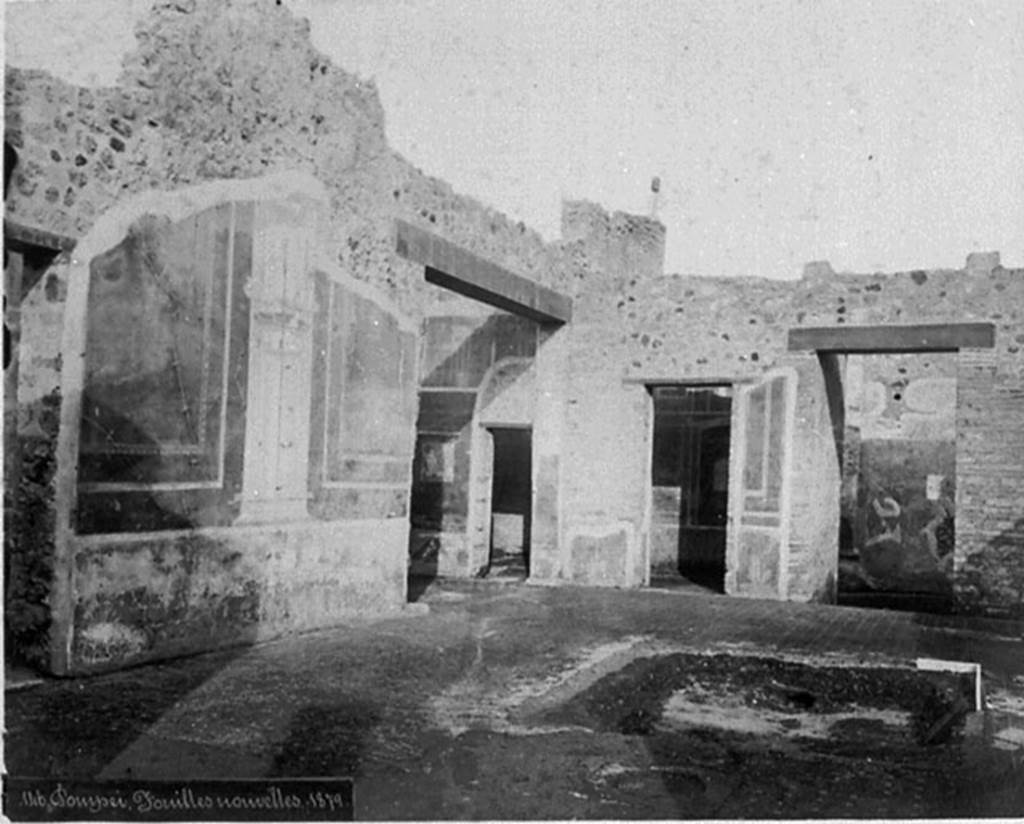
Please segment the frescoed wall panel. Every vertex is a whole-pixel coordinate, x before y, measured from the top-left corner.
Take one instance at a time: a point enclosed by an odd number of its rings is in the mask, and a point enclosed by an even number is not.
[[[121,532],[228,524],[238,513],[233,499],[240,490],[248,371],[249,308],[244,288],[251,267],[252,205],[225,203],[176,222],[147,215],[137,219],[121,242],[91,260],[86,335],[86,355],[80,439],[77,528],[82,533]]]

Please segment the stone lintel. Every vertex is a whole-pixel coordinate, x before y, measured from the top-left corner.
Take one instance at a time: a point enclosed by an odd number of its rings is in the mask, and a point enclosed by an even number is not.
[[[992,323],[954,323],[948,324],[855,326],[811,327],[789,329],[788,350],[793,351],[816,350],[820,352],[871,353],[954,351],[963,348],[993,348],[995,338],[995,329]]]
[[[464,250],[447,240],[399,219],[396,223],[397,232],[396,247],[398,254],[411,261],[426,266],[426,281],[517,315],[542,323],[568,323],[572,315],[572,300],[567,296],[550,289]]]

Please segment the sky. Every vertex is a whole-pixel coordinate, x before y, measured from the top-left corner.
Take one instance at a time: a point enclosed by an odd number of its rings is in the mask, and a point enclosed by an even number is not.
[[[657,216],[667,227],[666,272],[798,278],[806,261],[829,260],[837,271],[888,271],[961,266],[970,251],[999,250],[1005,265],[1024,266],[1024,0],[713,0],[543,0],[284,0],[295,13],[310,19],[313,43],[337,64],[375,82],[382,98],[389,142],[417,167],[556,239],[562,199],[588,198],[610,209]],[[70,54],[37,33],[46,25],[48,1],[7,2],[8,62],[113,83],[120,54],[131,47],[131,18],[146,4],[138,0],[73,0],[103,5],[103,35],[96,38],[96,55]],[[650,188],[654,177],[661,179],[656,198]]]

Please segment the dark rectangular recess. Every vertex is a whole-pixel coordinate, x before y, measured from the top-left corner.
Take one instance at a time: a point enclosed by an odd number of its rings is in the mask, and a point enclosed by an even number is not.
[[[76,243],[74,239],[15,223],[5,218],[4,223],[4,252],[23,255],[23,269],[21,285],[16,293],[6,295],[12,303],[20,303],[32,290],[59,254],[73,250]]]
[[[789,330],[788,351],[816,350],[820,352],[877,353],[951,351],[965,348],[993,348],[995,340],[994,324],[989,323],[954,323],[950,324],[846,326],[794,328]]]
[[[419,412],[416,427],[418,432],[450,433],[455,435],[471,422],[475,408],[477,397],[475,390],[442,392],[422,390],[419,396]]]
[[[396,248],[399,254],[407,259],[426,266],[426,281],[495,307],[543,323],[568,323],[572,318],[572,299],[460,248],[451,242],[404,221],[397,220]]]

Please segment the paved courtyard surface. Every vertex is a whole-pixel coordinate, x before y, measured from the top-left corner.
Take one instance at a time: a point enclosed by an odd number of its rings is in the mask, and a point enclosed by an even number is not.
[[[888,612],[734,599],[702,593],[555,588],[473,581],[432,583],[405,615],[84,679],[45,682],[6,692],[6,768],[11,774],[67,777],[204,778],[353,775],[357,816],[364,819],[736,818],[1024,816],[1024,641],[1020,625]],[[965,712],[974,692],[961,679],[923,675],[913,665],[921,657],[976,662],[983,666],[986,712]]]

